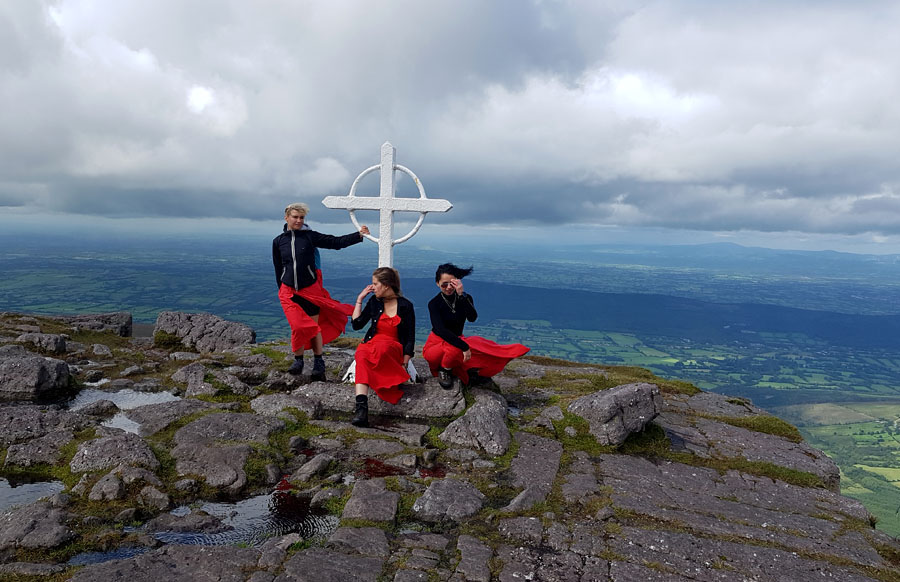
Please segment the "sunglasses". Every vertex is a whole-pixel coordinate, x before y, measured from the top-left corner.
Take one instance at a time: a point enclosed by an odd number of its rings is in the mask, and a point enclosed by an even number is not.
[[[448,281],[447,282],[441,283],[440,286],[442,289],[446,289],[452,286],[452,282]]]

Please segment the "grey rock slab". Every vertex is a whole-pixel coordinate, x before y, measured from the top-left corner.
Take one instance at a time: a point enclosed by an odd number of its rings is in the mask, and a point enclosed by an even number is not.
[[[69,316],[52,316],[51,319],[61,321],[72,326],[74,331],[92,331],[111,332],[121,337],[131,337],[133,329],[133,321],[131,313],[127,312],[112,312],[108,313],[89,314]]]
[[[594,475],[582,473],[571,473],[565,476],[561,491],[564,501],[569,504],[589,501],[599,490],[599,483]]]
[[[54,548],[75,538],[75,533],[66,526],[67,515],[64,510],[54,507],[48,501],[39,501],[22,507],[0,516],[0,550],[15,548],[33,549],[38,548]]]
[[[16,341],[21,343],[30,344],[42,352],[52,354],[64,354],[66,351],[66,340],[60,334],[30,333],[25,333],[17,337]]]
[[[160,511],[168,509],[171,505],[171,501],[168,495],[151,485],[144,486],[138,495],[137,499],[140,504],[147,506]]]
[[[397,441],[382,439],[359,439],[351,445],[350,450],[354,453],[361,456],[376,457],[381,457],[395,455],[406,449],[404,445]]]
[[[664,410],[669,411],[696,414],[698,413],[717,416],[740,417],[748,417],[768,414],[765,411],[755,406],[748,400],[711,392],[701,392],[694,395],[672,395],[666,399]]]
[[[306,414],[309,419],[316,419],[322,416],[322,405],[317,401],[305,395],[276,393],[256,397],[250,403],[251,408],[257,413],[266,416],[275,416],[279,413],[287,408],[294,408]]]
[[[60,409],[52,406],[2,404],[0,408],[0,446],[8,446],[15,443],[22,443],[62,430],[77,431],[97,425],[98,421],[92,417],[78,413]]]
[[[205,353],[210,353],[220,351],[255,342],[255,333],[249,326],[239,323],[227,321],[219,317],[206,313],[189,313],[166,311],[159,313],[153,333],[163,332],[177,336],[186,347]]]
[[[531,545],[539,545],[542,539],[543,527],[541,520],[535,517],[518,517],[514,518],[500,519],[498,530],[500,534],[509,539],[526,542]]]
[[[825,490],[800,488],[768,479],[731,473],[722,477],[716,471],[667,462],[656,465],[645,459],[615,455],[599,455],[598,467],[605,485],[613,489],[612,500],[615,507],[677,525],[700,535],[725,537],[776,546],[801,553],[828,556],[867,566],[882,566],[883,560],[867,540],[853,531],[844,531],[843,523],[854,527],[838,509],[847,506],[838,495]]]
[[[194,352],[188,352],[178,351],[172,353],[168,355],[168,359],[175,361],[195,361],[203,357],[202,355]]]
[[[144,374],[145,370],[140,366],[136,365],[133,365],[128,367],[121,371],[119,375],[122,377],[126,377],[128,376]]]
[[[14,444],[9,446],[4,465],[11,466],[29,467],[40,464],[46,464],[53,465],[57,463],[62,448],[74,439],[74,433],[68,429],[63,429],[48,433],[21,444]]]
[[[422,548],[438,552],[444,551],[450,543],[450,539],[443,535],[430,533],[408,533],[398,536],[398,542],[402,547],[411,548]]]
[[[69,368],[65,361],[41,356],[27,352],[23,355],[9,355],[8,349],[5,353],[0,353],[0,401],[34,401],[46,399],[64,390],[68,387],[70,376]]]
[[[176,469],[181,476],[194,475],[202,476],[209,486],[226,488],[233,492],[239,491],[247,482],[244,466],[252,450],[249,444],[244,443],[267,444],[269,436],[277,430],[284,427],[284,423],[280,420],[247,413],[211,413],[192,422],[178,430],[174,436],[175,446],[171,452],[176,461]]]
[[[347,422],[340,422],[320,420],[310,422],[312,424],[331,431],[337,431],[350,429],[363,434],[382,437],[389,437],[397,440],[407,445],[416,447],[422,446],[424,437],[430,429],[430,425],[399,422],[386,426],[364,428],[354,427]]]
[[[98,438],[84,442],[79,447],[69,464],[70,468],[73,472],[89,472],[105,470],[120,465],[140,466],[153,470],[157,469],[160,465],[149,445],[137,435],[121,431],[110,431]]]
[[[112,472],[100,478],[91,490],[87,498],[92,501],[109,501],[123,498],[125,493],[125,488],[121,479]]]
[[[810,446],[806,442],[796,443],[779,436],[758,432],[703,418],[696,418],[667,413],[661,416],[658,423],[666,432],[674,443],[681,449],[703,457],[739,457],[752,461],[761,461],[796,470],[811,473],[819,477],[827,488],[835,492],[839,491],[840,472],[836,464],[821,451]]]
[[[346,504],[342,515],[342,519],[361,519],[379,522],[391,522],[395,519],[400,496],[399,493],[387,490],[384,478],[375,478],[354,483],[350,498]]]
[[[215,412],[197,419],[178,430],[173,437],[176,445],[219,442],[250,442],[260,444],[268,444],[269,437],[276,431],[285,427],[284,422],[276,418],[264,417],[250,413],[225,413]]]
[[[220,518],[208,514],[204,512],[195,510],[185,516],[178,516],[167,513],[158,516],[148,521],[145,527],[148,532],[191,532],[213,534],[233,530],[232,526],[224,524]]]
[[[73,575],[70,582],[158,582],[170,580],[189,580],[197,582],[246,582],[247,573],[255,569],[260,553],[257,549],[250,548],[185,545],[169,545],[156,550],[127,559],[101,563],[87,566]]]
[[[224,408],[221,404],[210,403],[192,399],[139,406],[133,409],[124,411],[124,415],[129,419],[139,424],[138,435],[143,436],[150,436],[164,429],[174,422],[188,416],[206,411]]]
[[[31,563],[25,562],[11,562],[13,563],[0,564],[0,580],[4,575],[15,576],[31,576],[35,577],[44,576],[48,576],[62,572],[66,570],[68,566],[57,564]]]
[[[438,522],[448,519],[454,521],[459,522],[481,510],[486,498],[480,491],[468,482],[452,478],[445,478],[432,482],[423,494],[414,503],[412,511],[417,517],[425,521]]]
[[[632,383],[618,386],[578,398],[569,405],[568,410],[588,421],[591,433],[601,445],[610,445],[617,446],[623,443],[630,434],[641,430],[663,410],[663,401],[657,385],[646,383]]]
[[[420,570],[404,569],[406,568],[397,570],[392,582],[428,582],[430,578],[429,573],[425,571]]]
[[[346,527],[338,527],[328,539],[328,544],[335,549],[352,552],[366,556],[387,558],[390,553],[390,547],[385,531],[379,528],[373,527],[352,528]]]
[[[303,482],[309,481],[312,477],[323,474],[328,468],[331,463],[335,461],[335,457],[327,453],[320,453],[309,460],[290,476],[289,480]]]
[[[369,415],[382,415],[406,418],[420,418],[425,419],[458,415],[465,410],[465,399],[459,391],[427,390],[423,384],[405,384],[404,394],[398,404],[392,405],[380,400],[377,396],[369,395]],[[355,404],[354,388],[345,385],[326,382],[313,382],[293,390],[292,394],[305,395],[319,402],[325,410],[353,412]]]
[[[493,456],[500,456],[506,453],[509,447],[511,439],[506,422],[508,408],[506,400],[503,396],[487,390],[473,389],[472,393],[475,398],[475,402],[466,412],[463,416],[451,422],[441,434],[439,438],[445,443],[475,449],[480,449]]]
[[[490,563],[493,553],[490,547],[475,537],[466,534],[458,536],[457,549],[461,556],[455,571],[463,576],[465,580],[475,582],[490,582],[491,574]]]
[[[562,445],[557,441],[522,432],[515,434],[520,447],[510,465],[510,473],[512,477],[512,486],[524,488],[503,511],[519,511],[528,509],[537,503],[544,501],[552,489],[553,482],[559,469],[562,452]]]
[[[91,353],[96,356],[107,357],[111,357],[113,354],[111,349],[107,345],[97,343],[99,344],[92,344],[91,349]]]
[[[119,410],[118,406],[113,401],[103,399],[93,402],[79,409],[79,413],[86,415],[104,418],[110,417],[116,414]]]
[[[283,572],[276,577],[275,582],[346,582],[351,580],[362,582],[377,582],[384,565],[384,561],[378,558],[350,555],[321,548],[311,548],[297,553],[284,563]]]
[[[693,580],[750,580],[808,582],[826,579],[854,582],[870,582],[874,579],[851,567],[837,565],[825,559],[811,559],[782,549],[753,545],[747,545],[706,537],[700,538],[687,533],[662,530],[644,530],[625,526],[621,535],[609,539],[610,548],[612,552],[626,556],[631,563],[658,563],[674,574]],[[731,577],[725,578],[719,577],[722,572],[730,573]]]

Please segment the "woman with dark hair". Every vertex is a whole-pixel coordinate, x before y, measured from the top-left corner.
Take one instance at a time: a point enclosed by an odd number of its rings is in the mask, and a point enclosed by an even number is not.
[[[410,380],[406,366],[413,355],[415,340],[415,317],[413,304],[401,294],[399,273],[390,267],[380,267],[373,272],[372,283],[363,289],[358,296],[352,315],[351,324],[354,330],[359,330],[371,321],[369,328],[355,355],[356,406],[352,424],[361,427],[368,426],[368,388],[372,389],[380,399],[395,405],[403,394],[399,385]],[[362,302],[369,293],[374,294],[362,308]]]
[[[320,233],[304,227],[309,208],[305,203],[292,203],[285,208],[283,232],[273,240],[272,251],[274,268],[279,291],[279,299],[291,329],[291,347],[295,360],[287,371],[292,374],[301,374],[304,368],[303,355],[305,350],[312,348],[314,358],[311,379],[316,380],[325,380],[324,345],[338,337],[345,329],[347,317],[352,311],[350,306],[334,300],[322,286],[321,273],[317,264],[317,248],[340,249],[362,242],[364,235],[370,232],[364,224],[358,232],[342,236],[334,236]]]
[[[478,336],[462,336],[465,321],[473,322],[478,318],[472,296],[465,292],[462,279],[473,271],[472,267],[465,270],[449,262],[437,267],[435,280],[440,292],[428,303],[428,307],[432,328],[423,350],[423,356],[428,363],[433,376],[437,376],[440,386],[445,389],[452,389],[454,376],[469,386],[482,378],[487,379],[499,373],[509,361],[528,352],[529,348],[521,344],[502,345]]]

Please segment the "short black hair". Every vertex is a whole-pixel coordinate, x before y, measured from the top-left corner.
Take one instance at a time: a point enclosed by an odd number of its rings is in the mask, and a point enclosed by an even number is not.
[[[435,275],[435,282],[439,281],[442,274],[449,274],[457,279],[461,279],[472,273],[474,269],[471,265],[469,268],[461,268],[451,263],[445,263],[438,266]]]

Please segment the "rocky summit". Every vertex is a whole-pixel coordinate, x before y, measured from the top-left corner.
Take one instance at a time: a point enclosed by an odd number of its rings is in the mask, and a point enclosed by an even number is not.
[[[5,503],[0,510],[0,580],[101,581],[223,580],[256,582],[331,581],[769,581],[900,581],[900,542],[874,528],[875,520],[860,503],[840,495],[840,472],[827,456],[804,443],[797,429],[742,400],[703,392],[687,383],[659,378],[643,369],[580,364],[537,357],[517,359],[500,375],[476,388],[442,390],[434,378],[406,386],[402,401],[393,406],[371,398],[371,427],[352,427],[353,389],[339,381],[353,357],[353,341],[344,339],[326,348],[326,382],[286,373],[293,357],[285,343],[256,344],[251,329],[207,314],[161,313],[153,338],[134,338],[130,316],[121,313],[55,318],[0,313],[0,475],[9,483],[48,488],[48,496]],[[239,520],[245,511],[256,512],[257,526]],[[420,357],[413,360],[421,372],[428,371]]]

